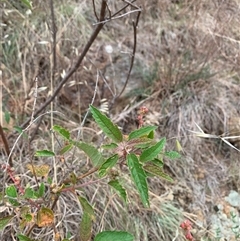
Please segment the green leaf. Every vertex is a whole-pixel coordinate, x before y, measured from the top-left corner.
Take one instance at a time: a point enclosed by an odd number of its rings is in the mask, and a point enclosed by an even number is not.
[[[148,163],[152,163],[160,167],[161,168],[163,168],[164,164],[163,161],[157,158],[155,158]]]
[[[54,125],[53,127],[53,131],[54,131],[58,133],[63,137],[68,140],[70,140],[70,132],[66,129],[58,125]]]
[[[98,109],[91,105],[90,104],[90,109],[94,119],[95,119],[96,122],[105,134],[114,141],[117,142],[121,142],[123,139],[122,133],[121,132],[117,126],[118,125],[113,124],[111,120],[104,114],[99,111]]]
[[[20,204],[16,199],[9,197],[8,199],[9,203],[10,203],[14,206],[19,206]]]
[[[17,193],[16,187],[13,185],[11,185],[7,187],[5,191],[7,196],[13,198],[17,198],[18,194]]]
[[[159,142],[147,149],[143,151],[140,157],[140,161],[142,162],[146,162],[147,161],[152,160],[161,152],[164,147],[166,142],[166,138],[162,138]]]
[[[140,164],[138,159],[136,155],[134,154],[128,154],[127,157],[127,162],[131,175],[139,193],[143,204],[145,207],[149,207],[148,186],[146,180],[146,175],[143,169],[141,164]]]
[[[89,203],[84,197],[79,197],[79,200],[80,202],[84,213],[88,214],[91,219],[91,220],[95,220],[94,210],[93,208]]]
[[[69,149],[70,151],[73,146],[73,144],[67,144],[69,145],[65,145],[59,152],[60,155],[62,155],[69,151]]]
[[[33,241],[35,240],[31,239],[28,237],[24,235],[20,234],[17,235],[17,236],[19,240],[20,241]]]
[[[172,159],[176,159],[181,157],[181,156],[178,152],[174,151],[168,151],[170,152],[165,152],[164,155],[169,158]]]
[[[22,128],[18,126],[14,126],[13,128],[20,134],[24,133],[23,132],[23,129]]]
[[[40,183],[39,189],[38,192],[38,198],[43,197],[45,193],[45,187],[44,183]]]
[[[18,196],[16,188],[14,185],[10,185],[12,186],[7,187],[5,191],[8,198],[8,201],[14,206],[19,206],[20,204],[17,200],[17,196]]]
[[[154,131],[151,131],[148,135],[147,137],[151,139],[154,139]]]
[[[32,188],[31,187],[27,187],[25,190],[24,195],[25,198],[31,198],[29,199],[36,198],[36,196],[34,196],[34,192]]]
[[[55,156],[55,153],[51,151],[47,150],[42,150],[40,151],[36,151],[35,156],[38,157],[51,157]]]
[[[24,217],[27,222],[29,222],[33,221],[33,216],[31,214],[27,213],[27,215],[26,213]]]
[[[132,241],[134,240],[134,236],[131,234],[127,232],[121,231],[104,231],[102,232],[97,234],[95,238],[94,237],[94,241]]]
[[[107,150],[108,149],[113,149],[117,147],[118,145],[116,143],[112,143],[110,144],[106,144],[101,146],[102,148]]]
[[[32,8],[32,3],[30,1],[26,0],[22,0],[20,1],[30,9]]]
[[[132,131],[129,135],[129,140],[134,139],[141,137],[148,136],[151,132],[157,128],[157,126],[145,126],[147,127],[143,127],[139,129]]]
[[[122,199],[123,197],[123,199],[126,204],[127,200],[127,195],[126,191],[123,187],[119,182],[118,180],[111,180],[108,184],[115,189],[115,192],[116,190],[118,194]]]
[[[98,166],[102,165],[102,164],[105,160],[102,156],[100,152],[93,146],[89,144],[82,142],[73,142],[74,145],[78,148],[85,152],[86,155],[90,158],[93,163],[94,166]]]
[[[98,171],[100,177],[102,177],[106,175],[108,170],[112,168],[117,162],[119,158],[117,154],[116,154],[112,156],[105,161],[101,166]]]
[[[47,183],[50,185],[52,185],[53,181],[51,177],[48,177],[47,179]]]
[[[152,139],[145,137],[139,137],[141,138],[133,139],[127,142],[128,146],[135,146],[133,147],[138,148],[142,149],[150,146],[152,142]]]
[[[6,111],[4,114],[4,118],[7,124],[11,123],[10,122],[10,112]]]
[[[12,215],[10,216],[8,216],[0,218],[0,230],[3,230],[9,223],[14,216]]]
[[[157,177],[163,178],[169,181],[173,182],[173,179],[165,173],[164,172],[162,168],[158,166],[151,163],[146,163],[144,166],[144,170],[145,170],[150,173],[154,175],[155,176],[159,176]]]
[[[80,240],[83,241],[89,241],[91,237],[92,231],[92,220],[90,216],[89,216],[87,212],[86,214],[85,211],[82,216],[82,219],[80,223]]]
[[[69,230],[66,234],[66,239],[69,239],[72,237],[71,231],[70,233]],[[67,241],[68,241],[69,240],[67,240]]]

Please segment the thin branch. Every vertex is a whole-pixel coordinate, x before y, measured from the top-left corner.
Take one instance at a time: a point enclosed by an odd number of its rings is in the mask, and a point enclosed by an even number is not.
[[[92,25],[106,24],[104,23],[106,23],[113,20],[119,19],[132,13],[139,12],[141,12],[141,9],[139,8],[131,11],[128,11],[128,12],[118,16],[110,18],[108,18],[105,20],[98,22]]]
[[[114,101],[120,97],[124,91],[128,83],[130,76],[133,66],[135,57],[137,42],[137,24],[139,17],[141,13],[141,12],[142,11],[138,12],[137,20],[136,24],[133,20],[134,37],[134,42],[133,51],[131,59],[130,68],[125,82],[123,87],[121,91],[116,98],[114,98],[112,103],[114,103]]]
[[[133,4],[135,1],[129,2],[131,1],[123,0],[123,2],[124,2],[136,9],[140,9],[139,8],[137,5]]]
[[[53,0],[50,0],[51,21],[52,27],[51,31],[53,40],[52,43],[52,55],[50,55],[51,69],[50,89],[52,95],[54,88],[55,84],[55,80],[56,64],[56,32],[57,34],[56,28],[54,12],[54,9]],[[52,158],[53,174],[53,182],[56,183],[57,183],[57,177],[56,158],[54,157]],[[50,121],[51,125],[51,128],[53,128],[53,114],[52,112],[54,108],[54,102],[52,101],[50,105],[51,113]],[[52,133],[51,135],[51,142],[52,150],[54,153],[54,137]]]
[[[35,84],[34,95],[33,93],[34,97],[34,100],[32,113],[30,123],[32,123],[34,119],[34,113],[36,106],[37,97],[38,93],[38,77],[36,77],[35,80]]]
[[[126,5],[121,9],[112,15],[112,17],[116,16],[117,15],[124,10],[130,5],[128,4]],[[137,0],[134,0],[130,3],[133,3]]]
[[[92,0],[93,8],[95,16],[97,20],[98,22],[99,20],[99,18],[96,12],[95,2],[96,1]]]
[[[97,167],[95,167],[91,169],[87,172],[78,177],[77,176],[77,181],[79,181],[84,178],[88,176],[89,176],[97,171],[98,171],[99,168]],[[71,179],[67,179],[63,181],[63,184],[66,184],[71,183]]]
[[[36,125],[36,126],[31,133],[31,135],[29,139],[29,143],[31,143],[34,139],[36,135],[41,124],[42,124],[43,117],[42,115],[40,119],[39,117],[39,120]]]
[[[9,147],[8,142],[5,135],[1,124],[0,125],[0,136],[2,137],[3,145],[4,143],[4,148],[6,152],[6,153],[8,156],[9,162],[7,163],[11,166],[9,167],[13,167],[13,164],[10,151]]]
[[[112,14],[110,9],[107,3],[107,7],[109,14],[109,18],[111,19],[112,18]]]
[[[66,75],[63,78],[59,77],[59,79],[57,81],[59,84],[52,95],[53,96],[50,96],[40,108],[36,111],[35,116],[36,116],[42,112],[55,98],[58,94],[63,86],[76,71],[78,69],[82,62],[84,58],[94,41],[98,35],[101,29],[103,28],[104,24],[105,23],[100,23],[102,24],[97,25],[96,29],[95,29],[90,38],[88,42],[84,48],[83,51],[79,57],[76,62]],[[104,20],[106,7],[106,0],[103,0],[102,3],[101,11],[100,16],[100,21],[102,22]],[[27,119],[21,126],[22,129],[24,127],[29,123],[30,119]]]
[[[51,32],[52,32],[53,43],[52,44],[53,63],[52,64],[52,77],[51,77],[53,82],[54,82],[54,78],[56,69],[57,68],[56,55],[56,41],[57,29],[55,21],[55,16],[54,9],[53,0],[50,0],[50,6],[51,16],[52,28]]]

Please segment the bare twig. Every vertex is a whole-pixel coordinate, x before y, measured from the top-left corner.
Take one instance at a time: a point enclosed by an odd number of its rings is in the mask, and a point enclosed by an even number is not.
[[[52,45],[52,56],[50,56],[51,60],[50,59],[51,63],[51,95],[53,92],[55,84],[55,80],[56,64],[56,33],[57,33],[55,21],[54,9],[53,0],[50,0],[51,19],[52,25],[52,29],[51,31],[53,40]],[[56,184],[57,182],[57,173],[56,162],[56,158],[54,157],[52,158],[53,174],[54,177],[53,180]],[[52,101],[50,106],[51,110],[51,119],[50,117],[51,124],[51,128],[53,128],[53,114],[52,112],[54,108],[53,104],[55,103],[53,102]],[[54,136],[51,132],[51,136],[52,150],[54,153]]]
[[[109,14],[109,18],[111,19],[112,18],[112,14],[110,9],[107,3],[107,7]]]
[[[108,18],[105,20],[98,22],[92,25],[94,25],[105,24],[106,23],[113,20],[119,19],[132,13],[139,12],[141,12],[141,9],[139,8],[128,12],[115,17]]]
[[[91,169],[87,172],[78,177],[77,176],[77,181],[79,181],[84,178],[91,175],[92,174],[96,172],[99,168],[100,167],[95,167]],[[71,183],[71,180],[69,179],[67,179],[63,181],[63,184],[66,184]]]
[[[133,4],[135,1],[129,2],[131,1],[123,0],[123,2],[124,2],[136,9],[140,9],[139,8],[137,5]]]
[[[128,72],[128,74],[123,87],[122,89],[118,95],[118,96],[113,99],[112,103],[114,103],[114,101],[120,97],[124,91],[128,83],[132,69],[134,62],[136,50],[137,42],[137,25],[141,11],[139,11],[136,19],[138,21],[131,23],[133,24],[134,36],[134,41],[133,52],[131,58],[130,68]]]
[[[95,16],[97,20],[98,22],[99,20],[99,18],[96,12],[95,2],[96,1],[92,0],[93,8]]]
[[[34,94],[34,100],[32,113],[30,123],[32,123],[34,119],[34,115],[36,104],[38,92],[38,77],[36,77],[35,80],[35,88],[33,96]]]
[[[9,147],[8,142],[4,133],[1,123],[0,124],[0,135],[2,138],[2,139],[6,153],[8,156],[9,162],[8,162],[11,168],[12,166],[13,168],[13,164],[10,151]]]
[[[129,5],[128,3],[127,5],[126,5],[121,9],[112,15],[112,17],[116,16],[121,12],[126,9]],[[137,0],[133,0],[131,3],[131,4],[135,2]]]
[[[55,71],[57,67],[56,56],[56,41],[57,29],[55,20],[55,16],[54,9],[53,0],[50,0],[50,6],[51,16],[52,28],[51,32],[52,32],[53,43],[52,44],[52,53],[53,57],[52,62],[52,77],[51,77],[54,83],[54,81]]]

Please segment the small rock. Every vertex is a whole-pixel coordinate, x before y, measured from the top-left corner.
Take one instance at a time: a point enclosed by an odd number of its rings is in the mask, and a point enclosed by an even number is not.
[[[236,207],[240,207],[240,194],[237,192],[233,190],[231,190],[229,195],[226,197],[225,198],[225,199],[231,206]]]

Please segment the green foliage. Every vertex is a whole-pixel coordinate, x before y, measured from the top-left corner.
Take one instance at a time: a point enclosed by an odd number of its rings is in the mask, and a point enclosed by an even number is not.
[[[12,215],[10,216],[8,216],[0,218],[0,230],[2,230],[9,224],[13,217]]]
[[[149,163],[149,162],[144,165],[144,170],[153,175],[158,177],[163,178],[167,180],[172,182],[174,180],[166,174],[164,172],[162,168],[152,163]]]
[[[42,150],[40,151],[36,151],[35,156],[38,157],[51,157],[55,156],[55,153],[51,151],[47,150]]]
[[[156,126],[145,126],[147,127],[143,127],[139,129],[132,131],[129,135],[129,140],[138,138],[142,137],[146,135],[147,136],[154,130],[158,127]]]
[[[70,138],[70,132],[64,128],[58,125],[54,125],[56,126],[53,126],[53,131],[55,131],[56,132],[67,140],[71,139]]]
[[[143,151],[140,157],[140,161],[143,162],[145,162],[153,159],[158,156],[158,155],[163,149],[166,143],[166,138],[161,139],[158,143],[157,143],[153,146],[150,147]]]
[[[117,154],[114,155],[110,157],[103,163],[99,169],[99,176],[102,177],[106,175],[108,170],[112,168],[117,162],[119,158]]]
[[[176,159],[181,157],[181,156],[178,152],[174,151],[169,151],[171,152],[165,152],[164,154],[165,156],[170,158],[171,159]]]
[[[132,177],[139,193],[143,204],[145,207],[149,207],[148,187],[146,180],[146,175],[136,155],[134,154],[129,154],[127,157],[127,163]]]
[[[7,124],[11,123],[10,122],[10,116],[11,118],[10,113],[11,112],[5,111],[4,114],[4,118]]]
[[[109,184],[112,188],[116,189],[115,190],[118,194],[124,201],[126,204],[127,200],[127,195],[126,191],[123,187],[119,182],[118,180],[110,180],[112,181],[108,182],[108,186]]]
[[[91,145],[87,143],[81,142],[73,142],[74,145],[78,148],[85,152],[86,155],[90,158],[94,165],[94,166],[98,166],[102,165],[102,164],[105,160],[102,155],[98,150],[98,149]]]
[[[32,2],[27,0],[21,0],[21,1],[24,5],[30,9],[32,8]]]
[[[83,212],[87,214],[92,219],[90,220],[94,220],[95,219],[94,214],[94,210],[93,208],[85,198],[81,197],[79,197],[79,200],[83,209]]]
[[[133,241],[134,239],[134,238],[130,233],[121,231],[106,231],[102,232],[97,235],[96,236],[94,240],[95,241],[114,241],[112,240],[117,241]]]
[[[59,151],[60,155],[63,155],[72,149],[73,145],[74,144],[70,144],[66,145]]]
[[[43,197],[45,192],[45,187],[44,183],[41,183],[39,186],[38,190],[36,191],[33,190],[33,188],[29,187],[26,188],[23,196],[25,198],[33,199],[37,199]]]
[[[179,153],[175,151],[165,151],[166,141],[165,137],[158,141],[154,140],[154,132],[157,126],[143,126],[137,130],[133,130],[129,135],[124,135],[116,125],[104,114],[94,107],[90,105],[90,110],[94,119],[105,135],[110,138],[110,141],[102,144],[100,148],[88,143],[81,141],[77,141],[71,138],[70,131],[63,127],[58,125],[53,126],[52,130],[62,138],[65,143],[57,153],[49,150],[38,150],[34,153],[36,157],[57,157],[65,154],[76,148],[84,152],[91,161],[93,167],[84,174],[72,172],[68,174],[68,179],[61,181],[63,182],[55,185],[53,176],[51,174],[51,166],[47,164],[39,165],[27,164],[26,166],[35,177],[46,177],[46,182],[41,182],[33,187],[27,184],[25,188],[20,188],[16,181],[5,189],[6,198],[12,206],[18,206],[21,210],[21,229],[23,230],[29,223],[33,223],[40,228],[51,227],[54,222],[54,204],[50,201],[44,202],[39,206],[37,201],[54,199],[57,200],[61,193],[69,190],[74,191],[80,188],[79,181],[88,176],[97,173],[93,178],[99,178],[93,182],[104,181],[118,194],[125,204],[127,204],[129,188],[124,186],[124,178],[121,177],[122,173],[126,174],[130,176],[137,191],[140,199],[144,207],[150,207],[147,177],[155,176],[169,181],[173,180],[163,171],[164,163],[163,158],[175,159],[180,157]],[[82,210],[81,222],[79,223],[80,237],[81,241],[89,241],[92,237],[92,224],[95,220],[94,207],[88,202],[86,198],[80,196],[78,197]],[[132,241],[134,237],[130,234],[122,231],[106,231],[96,234],[95,241],[108,240],[121,241]],[[13,216],[9,216],[4,219],[0,219],[0,227],[3,229],[10,221]],[[30,237],[19,234],[17,239],[22,240],[30,241]],[[30,210],[33,204],[38,207],[37,212],[33,215]],[[46,187],[50,185],[50,196]],[[42,205],[49,202],[47,207]],[[65,240],[69,240],[68,236]]]
[[[24,235],[21,234],[17,235],[17,236],[19,240],[20,241],[33,241],[35,240],[28,238],[30,237],[28,237]]]
[[[9,202],[14,206],[19,206],[20,204],[17,200],[17,198],[18,196],[16,187],[13,185],[11,185],[7,187],[5,191]]]
[[[102,113],[97,109],[91,105],[90,108],[92,114],[96,122],[105,134],[114,141],[116,142],[120,142],[123,140],[123,136],[121,132],[117,126],[118,125],[114,125],[110,119],[105,115]]]
[[[86,241],[90,240],[91,236],[92,225],[92,221],[95,220],[94,211],[93,207],[92,207],[86,199],[82,197],[79,197],[79,200],[81,204],[83,211],[82,219],[80,223],[80,237],[81,241]]]
[[[81,241],[86,241],[90,240],[91,236],[92,221],[90,216],[88,214],[84,212],[82,216],[82,219],[80,223],[80,237]]]
[[[230,212],[232,224],[232,232],[234,233],[236,240],[239,239],[240,239],[240,223],[238,215],[237,216],[234,212]]]
[[[23,132],[22,128],[18,126],[14,126],[14,129],[20,134],[24,133]]]

